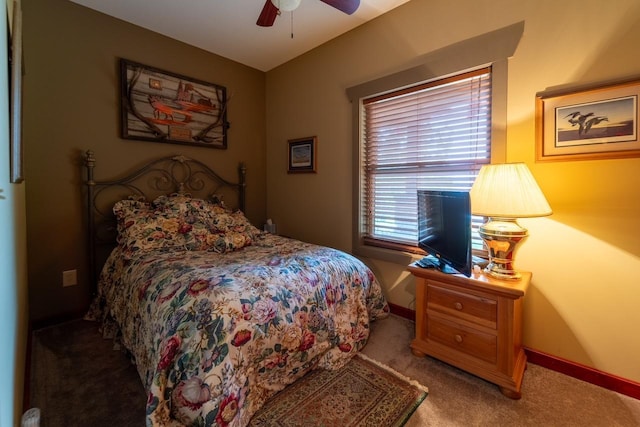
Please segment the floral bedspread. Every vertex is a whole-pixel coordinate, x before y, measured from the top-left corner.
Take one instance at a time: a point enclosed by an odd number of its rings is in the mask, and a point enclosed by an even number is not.
[[[90,316],[115,323],[122,342],[134,357],[139,374],[148,392],[147,411],[147,426],[245,426],[268,398],[313,368],[337,369],[342,366],[366,344],[370,321],[387,315],[388,307],[373,273],[357,259],[343,252],[277,236],[264,235],[250,246],[225,254],[203,251],[149,251],[130,255],[115,248],[103,270]]]

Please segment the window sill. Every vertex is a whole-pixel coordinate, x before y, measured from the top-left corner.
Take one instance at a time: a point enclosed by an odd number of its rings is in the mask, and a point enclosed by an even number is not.
[[[359,257],[369,258],[384,261],[401,265],[407,265],[425,256],[425,254],[414,253],[400,250],[374,246],[359,243],[354,245],[353,250],[353,254]],[[472,250],[472,255],[487,259],[489,254],[485,251]]]
[[[356,256],[375,259],[402,265],[407,265],[414,261],[423,257],[424,255],[417,254],[396,250],[366,245],[358,244],[354,246],[353,251]]]

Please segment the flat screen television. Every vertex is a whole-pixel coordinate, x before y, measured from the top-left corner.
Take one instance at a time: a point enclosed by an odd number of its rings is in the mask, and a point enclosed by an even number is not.
[[[470,278],[472,270],[471,215],[469,192],[457,191],[418,190],[417,194],[418,210],[418,246],[429,255],[417,262],[419,266],[426,267],[434,267],[446,273],[461,273]]]

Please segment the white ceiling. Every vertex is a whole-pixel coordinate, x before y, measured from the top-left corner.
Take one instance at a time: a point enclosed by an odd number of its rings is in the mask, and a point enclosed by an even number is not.
[[[360,6],[354,14],[348,15],[318,0],[304,0],[295,12],[282,12],[272,27],[260,27],[255,24],[266,0],[70,0],[76,3],[191,45],[263,71],[267,71],[300,55],[410,0],[361,0]]]

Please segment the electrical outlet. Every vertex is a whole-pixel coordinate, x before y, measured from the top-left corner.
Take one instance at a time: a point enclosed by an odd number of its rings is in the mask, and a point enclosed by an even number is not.
[[[77,285],[77,270],[73,270],[62,271],[62,286],[65,287]]]

